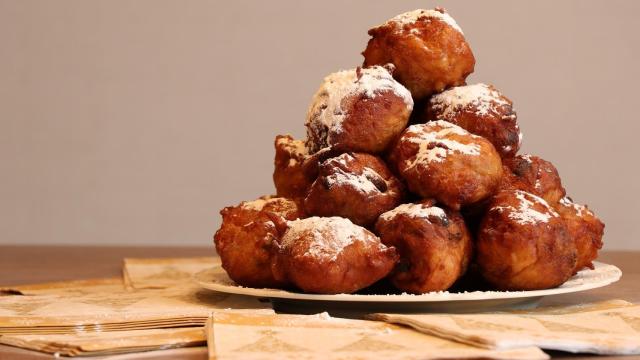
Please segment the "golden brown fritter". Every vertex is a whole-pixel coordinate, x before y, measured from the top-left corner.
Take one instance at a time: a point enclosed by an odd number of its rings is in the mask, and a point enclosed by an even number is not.
[[[461,206],[478,202],[488,197],[495,192],[501,180],[502,174],[502,165],[500,156],[488,140],[470,133],[458,126],[444,121],[433,121],[425,124],[412,125],[403,133],[392,151],[389,161],[407,183],[409,190],[423,197],[433,198],[455,210],[459,210]]]
[[[314,180],[305,173],[303,165],[309,156],[303,140],[296,140],[289,135],[277,135],[275,141],[275,153],[273,179],[277,196],[292,198],[303,198]]]
[[[489,196],[483,200],[472,204],[470,204],[461,209],[462,214],[468,227],[473,234],[477,233],[477,230],[485,214],[488,210],[492,200],[493,196]],[[495,193],[498,193],[503,190],[521,190],[527,192],[534,193],[533,188],[516,176],[509,167],[503,164],[503,174],[499,185]]]
[[[560,285],[572,276],[576,261],[576,246],[568,231],[567,227],[560,215],[549,206],[543,198],[520,190],[504,190],[495,195],[478,231],[476,261],[484,278],[495,287],[502,290],[531,290],[551,288]]]
[[[453,18],[440,7],[433,10],[417,10],[398,15],[381,25],[369,30],[370,39],[366,48],[363,53],[364,59],[364,66],[381,65],[391,63],[397,66],[393,76],[409,90],[416,101],[442,91],[446,88],[465,84],[466,77],[474,71],[475,58],[461,30]]]
[[[226,207],[220,212],[223,218],[221,227],[214,235],[215,245],[223,266],[230,278],[240,285],[252,287],[281,287],[285,283],[274,278],[271,269],[273,243],[280,238],[281,232],[278,226],[282,224],[287,220],[292,220],[304,217],[304,213],[294,201],[285,198],[265,197],[249,202],[243,202],[236,206]]]
[[[398,258],[396,250],[392,247],[385,246],[376,235],[344,218],[336,217],[311,217],[306,219],[288,222],[288,227],[277,247],[272,269],[277,279],[283,282],[289,282],[305,292],[324,294],[353,293],[385,277],[393,268]]]
[[[504,159],[504,163],[508,166],[519,181],[518,186],[527,186],[532,193],[541,197],[549,204],[553,206],[566,194],[565,190],[562,185],[560,177],[557,170],[553,164],[539,157],[527,154],[521,154],[509,159]]]
[[[394,70],[392,65],[386,67],[376,66],[369,68],[360,68],[336,72],[326,77],[313,98],[306,118],[307,136],[307,147],[312,153],[327,147],[333,147],[342,152],[348,151],[374,153],[382,153],[406,126],[413,107],[413,101],[408,90],[394,80],[390,72]]]
[[[418,294],[433,291],[447,290],[466,270],[471,257],[472,249],[472,243],[470,235],[461,216],[458,212],[433,206],[431,201],[419,204],[403,204],[392,210],[381,215],[376,224],[376,231],[385,245],[396,247],[400,255],[400,261],[391,275],[391,281],[399,289],[408,292]]]
[[[575,241],[577,252],[577,260],[574,273],[586,267],[593,269],[592,261],[596,259],[599,251],[603,245],[602,239],[605,225],[587,206],[574,203],[569,197],[563,197],[555,207],[555,208],[567,225],[570,237]]]
[[[431,97],[423,115],[423,121],[444,120],[456,124],[473,134],[481,136],[489,140],[503,157],[511,157],[515,155],[520,147],[522,135],[518,126],[516,114],[512,107],[512,102],[491,85],[481,84],[453,87]]]
[[[289,135],[277,135],[275,141],[275,154],[273,178],[277,193],[277,196],[300,200],[302,201],[307,194],[311,185],[318,175],[319,165],[322,161],[339,154],[336,148],[326,148],[313,154],[309,154],[303,141],[295,139]]]
[[[320,165],[319,175],[313,184],[304,202],[304,208],[309,215],[326,216],[339,216],[347,218],[356,224],[367,227],[374,224],[380,214],[393,208],[400,204],[403,198],[403,188],[401,183],[389,170],[381,159],[375,156],[363,153],[345,153],[340,156],[328,159]]]

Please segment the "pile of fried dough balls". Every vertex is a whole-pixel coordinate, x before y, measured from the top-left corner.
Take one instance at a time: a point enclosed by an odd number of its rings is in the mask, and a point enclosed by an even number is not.
[[[518,153],[522,139],[512,102],[491,84],[466,84],[466,77],[474,71],[475,59],[459,25],[442,8],[417,10],[401,14],[370,30],[362,67],[329,74],[314,95],[306,117],[307,139],[297,140],[288,135],[276,136],[274,181],[277,194],[222,209],[223,223],[213,238],[224,269],[237,284],[249,287],[289,289],[318,294],[353,293],[379,282],[391,284],[397,291],[416,294],[447,290],[465,275],[498,290],[530,290],[557,287],[584,267],[590,267],[602,245],[604,225],[586,206],[576,204],[566,194],[555,166],[540,157]]]

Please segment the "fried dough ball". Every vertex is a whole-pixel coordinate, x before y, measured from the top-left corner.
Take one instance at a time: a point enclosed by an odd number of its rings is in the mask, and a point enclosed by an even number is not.
[[[424,124],[411,125],[401,136],[392,151],[389,161],[406,181],[411,191],[425,198],[433,198],[455,210],[459,210],[462,205],[478,202],[494,193],[500,182],[502,175],[502,165],[500,156],[488,140],[470,133],[458,126],[445,121],[434,121]]]
[[[517,116],[512,107],[512,102],[492,86],[480,83],[480,84],[461,86],[452,88],[431,97],[423,115],[425,120],[445,120],[461,127],[473,134],[481,136],[489,140],[503,157],[511,157],[515,155],[520,147],[522,136],[517,121]]]
[[[593,269],[592,261],[596,259],[598,255],[598,250],[602,248],[603,244],[602,240],[605,224],[586,206],[574,203],[569,197],[563,197],[555,207],[557,211],[564,220],[568,228],[569,234],[575,241],[577,252],[577,261],[574,269],[574,273],[586,267]]]
[[[352,293],[364,288],[385,277],[393,268],[399,257],[394,247],[386,247],[376,235],[344,218],[338,217],[311,217],[306,219],[288,222],[288,228],[278,244],[272,268],[277,279],[284,282],[290,282],[305,292],[324,294]]]
[[[303,164],[308,157],[308,152],[303,141],[295,139],[289,135],[277,135],[275,141],[275,154],[273,178],[274,184],[276,188],[276,193],[278,196],[291,198],[300,198],[305,196],[313,180],[308,177],[303,168]]]
[[[433,206],[431,202],[417,204],[403,204],[392,210],[381,215],[375,226],[376,231],[385,245],[396,247],[400,255],[400,261],[391,275],[391,281],[398,288],[404,291],[417,294],[433,291],[447,290],[466,270],[471,257],[472,247],[471,238],[463,220],[458,212]]]
[[[403,190],[401,182],[393,175],[382,160],[375,156],[363,153],[345,153],[340,156],[328,159],[320,165],[318,177],[313,184],[304,202],[304,208],[308,214],[320,216],[339,216],[347,218],[356,224],[363,226],[370,226],[375,222],[380,214],[393,208],[400,204],[403,198]]]
[[[478,231],[476,261],[484,278],[495,287],[504,290],[531,290],[551,288],[560,285],[572,276],[576,261],[576,247],[562,218],[541,197],[519,190],[504,190],[495,195]]]
[[[465,84],[466,77],[474,71],[475,59],[462,31],[453,18],[440,7],[433,10],[416,10],[398,15],[381,25],[369,30],[370,39],[366,48],[362,54],[364,58],[364,66],[379,65],[391,63],[397,66],[393,76],[409,90],[416,101],[442,91],[446,88]]]
[[[555,205],[562,198],[566,195],[565,189],[563,188],[560,177],[557,170],[553,164],[536,156],[526,154],[522,154],[509,159],[504,160],[505,164],[509,167],[519,182],[518,186],[526,185],[534,194],[543,198],[548,204]]]
[[[487,212],[492,200],[492,196],[491,196],[481,201],[468,205],[461,209],[461,212],[470,231],[475,234],[486,212]],[[520,190],[531,193],[535,193],[533,188],[516,176],[509,167],[503,164],[503,174],[499,185],[495,193],[497,193],[503,190]]]
[[[311,185],[318,175],[319,165],[321,162],[337,154],[336,149],[326,148],[313,154],[309,154],[305,146],[304,141],[296,140],[289,135],[277,135],[275,141],[275,154],[273,178],[276,189],[277,196],[295,199],[304,199],[308,192]]]
[[[215,245],[223,266],[230,278],[240,285],[252,287],[282,287],[284,283],[274,278],[271,269],[273,243],[280,238],[281,234],[277,225],[286,221],[304,217],[304,213],[293,200],[275,197],[263,197],[254,201],[243,202],[236,206],[226,207],[220,212],[223,218],[221,226],[214,236]]]
[[[413,101],[408,90],[392,78],[393,65],[387,67],[375,66],[368,68],[359,68],[337,72],[327,76],[314,96],[307,114],[306,124],[307,130],[307,147],[312,153],[327,147],[335,147],[344,152],[349,151],[373,153],[382,153],[406,126],[413,107]]]

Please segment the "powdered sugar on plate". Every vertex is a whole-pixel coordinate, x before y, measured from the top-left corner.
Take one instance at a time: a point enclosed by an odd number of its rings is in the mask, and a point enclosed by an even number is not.
[[[401,214],[414,218],[419,218],[428,220],[431,216],[432,217],[446,218],[446,214],[444,210],[438,207],[434,206],[428,206],[425,204],[419,204],[410,203],[406,204],[402,204],[395,208],[380,215],[380,218],[388,221],[393,219],[397,216]]]
[[[462,128],[454,124],[441,120],[429,122],[425,124],[412,125],[407,129],[407,133],[403,137],[407,136],[408,141],[420,145],[414,159],[407,160],[405,165],[408,170],[419,164],[428,164],[434,162],[442,162],[451,154],[461,154],[475,156],[480,155],[481,147],[477,144],[472,142],[466,143],[461,142],[451,135],[459,135],[467,137],[470,140],[480,139],[480,137],[471,134]]]
[[[360,68],[340,71],[327,76],[314,96],[308,111],[306,120],[307,132],[312,134],[323,142],[322,147],[332,144],[332,136],[339,134],[343,131],[342,124],[347,115],[346,110],[342,108],[343,101],[349,97],[364,95],[366,98],[375,99],[382,91],[391,91],[403,100],[410,112],[413,108],[413,100],[409,91],[394,79],[389,71],[381,66],[374,66],[367,68]]]
[[[516,197],[519,201],[519,204],[517,208],[512,206],[498,206],[493,208],[492,210],[509,212],[508,217],[513,220],[522,225],[542,223],[546,223],[552,218],[559,217],[559,214],[550,207],[545,200],[533,194],[519,190],[515,190]],[[544,207],[544,212],[539,211],[534,208],[534,205],[538,205]]]
[[[437,311],[443,311],[449,302],[463,301],[463,302],[488,300],[487,307],[495,309],[496,303],[503,299],[524,298],[575,292],[601,287],[619,280],[621,275],[621,270],[614,266],[594,261],[595,270],[584,268],[562,285],[552,289],[525,291],[468,291],[460,292],[438,291],[418,295],[412,294],[338,294],[332,295],[308,294],[277,289],[256,289],[239,286],[231,281],[222,267],[218,266],[201,272],[194,276],[201,286],[216,291],[266,298],[307,300],[318,301],[361,302],[360,306],[365,307],[372,302],[392,304],[398,304],[398,309],[406,311],[408,305],[421,303],[425,305],[433,304],[438,306]]]
[[[367,229],[354,224],[350,220],[339,217],[311,217],[305,219],[290,221],[287,222],[288,228],[281,240],[280,244],[285,248],[291,247],[298,242],[301,241],[308,246],[308,251],[303,255],[330,261],[334,261],[343,250],[346,247],[357,241],[370,242],[377,238],[371,234],[367,234]]]
[[[476,115],[481,116],[492,114],[498,114],[498,108],[502,106],[511,106],[510,102],[505,99],[503,95],[492,87],[482,83],[478,84],[454,87],[434,96],[430,100],[430,106],[445,120],[453,120],[460,111],[474,109]]]
[[[432,9],[428,10],[422,9],[418,9],[397,15],[378,27],[387,26],[391,25],[396,27],[396,31],[401,31],[405,26],[414,24],[418,21],[430,21],[435,19],[445,23],[453,28],[462,34],[464,34],[462,30],[453,18],[443,10],[437,9]]]

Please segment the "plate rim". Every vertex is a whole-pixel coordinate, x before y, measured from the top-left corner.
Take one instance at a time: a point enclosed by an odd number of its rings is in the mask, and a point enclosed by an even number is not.
[[[221,264],[217,264],[210,268],[200,271],[194,275],[194,280],[203,288],[225,293],[265,298],[317,301],[389,303],[427,303],[465,301],[475,301],[509,299],[540,297],[585,291],[606,286],[619,281],[623,273],[616,265],[593,261],[594,269],[583,269],[567,281],[565,284],[573,279],[578,275],[585,272],[595,272],[599,268],[607,268],[611,275],[594,282],[583,282],[574,286],[558,287],[550,289],[518,291],[476,291],[453,293],[446,291],[432,292],[421,294],[389,294],[385,295],[377,294],[310,294],[270,288],[254,288],[237,285],[228,285],[207,281],[201,278],[212,271],[223,271]]]

